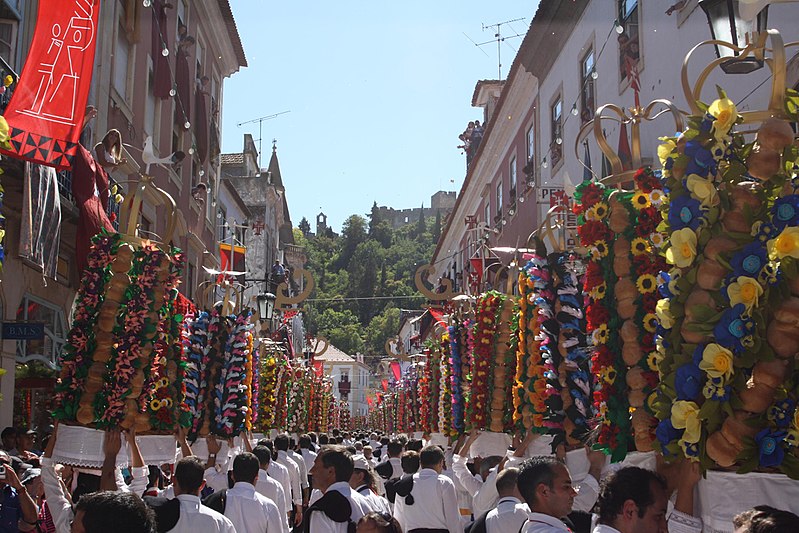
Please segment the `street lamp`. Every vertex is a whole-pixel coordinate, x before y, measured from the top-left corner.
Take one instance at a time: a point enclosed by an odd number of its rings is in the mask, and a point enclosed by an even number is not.
[[[720,64],[723,71],[728,74],[748,74],[763,67],[764,63],[762,56],[748,55],[744,57],[738,57],[741,53],[741,49],[756,42],[759,34],[767,29],[768,5],[766,5],[754,16],[747,18],[741,15],[741,9],[740,0],[700,0],[699,5],[706,14],[711,30],[713,40],[729,43],[732,47],[715,45],[717,58],[729,58]],[[748,6],[744,6],[745,15],[749,11]],[[743,3],[752,4],[751,0]]]
[[[276,296],[273,294],[268,292],[266,293],[260,293],[256,296],[256,300],[258,308],[259,317],[261,321],[268,321],[272,320],[276,300]]]

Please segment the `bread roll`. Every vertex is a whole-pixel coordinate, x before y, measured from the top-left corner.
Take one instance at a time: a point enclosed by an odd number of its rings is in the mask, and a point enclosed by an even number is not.
[[[727,441],[732,444],[738,449],[743,449],[743,437],[754,437],[759,430],[746,424],[746,420],[752,416],[748,413],[740,410],[736,410],[733,415],[726,418],[722,426],[721,431]]]
[[[758,362],[753,368],[752,380],[756,383],[764,384],[776,389],[784,383],[790,371],[790,361],[782,359],[774,359],[776,360],[766,362],[764,361]]]
[[[747,160],[748,171],[751,176],[759,180],[764,181],[768,180],[780,171],[781,163],[781,153],[756,143]]]
[[[779,304],[774,311],[774,319],[778,321],[783,322],[799,329],[799,297],[791,297]]]
[[[697,285],[703,289],[710,291],[715,291],[720,289],[722,281],[729,271],[715,260],[705,258],[699,265],[697,272]]]
[[[648,385],[648,381],[646,379],[644,371],[640,366],[636,366],[629,369],[626,374],[626,382],[629,388],[633,390],[641,390],[645,389]]]
[[[774,118],[770,118],[763,122],[756,135],[756,142],[766,150],[774,151],[780,153],[794,141],[794,133],[789,123],[785,120]]]
[[[782,322],[773,319],[769,324],[767,331],[767,341],[778,357],[785,359],[793,358],[799,351],[799,332],[795,326]]]
[[[624,343],[622,350],[622,357],[626,365],[631,367],[637,365],[641,360],[643,356],[643,352],[640,345],[637,343]]]
[[[729,468],[734,466],[738,454],[741,450],[725,439],[721,431],[717,431],[708,437],[706,441],[706,454],[722,468]]]
[[[757,383],[750,380],[747,384],[747,386],[740,394],[740,399],[742,403],[742,408],[748,412],[758,414],[765,412],[769,408],[773,401],[775,393],[775,389],[767,385],[761,383]]]

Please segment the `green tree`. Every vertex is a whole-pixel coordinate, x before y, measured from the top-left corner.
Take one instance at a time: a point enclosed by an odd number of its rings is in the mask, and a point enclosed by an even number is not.
[[[375,200],[368,216],[369,220],[368,235],[372,237],[377,226],[382,220],[379,209],[376,202]]]
[[[358,215],[352,215],[344,221],[342,228],[342,233],[341,252],[338,259],[337,268],[347,268],[354,253],[358,245],[366,240],[367,235],[366,228],[366,220],[362,217]]]
[[[306,217],[302,217],[298,227],[301,231],[303,235],[307,236],[310,233],[311,229],[310,224],[307,219]]]
[[[433,227],[431,231],[433,241],[437,242],[440,238],[441,234],[441,215],[440,210],[436,210],[436,214],[435,221]]]
[[[418,221],[416,227],[416,235],[417,239],[422,240],[423,236],[426,231],[426,226],[424,214],[424,208],[423,204],[422,204]]]
[[[398,307],[391,306],[386,308],[372,319],[365,331],[365,343],[366,353],[373,355],[385,355],[385,341],[396,335],[399,327],[400,311]]]
[[[383,248],[389,248],[393,241],[393,235],[394,233],[390,223],[384,220],[381,220],[370,234],[369,237],[380,243]]]
[[[375,297],[378,284],[378,273],[383,260],[383,251],[379,243],[373,240],[368,240],[358,245],[350,263],[348,271],[350,275],[350,289],[348,296],[359,298]],[[361,325],[367,325],[373,316],[373,310],[376,306],[374,300],[367,299],[356,302]]]

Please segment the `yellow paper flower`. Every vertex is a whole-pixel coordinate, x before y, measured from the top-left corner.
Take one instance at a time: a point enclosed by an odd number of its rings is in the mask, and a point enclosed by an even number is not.
[[[676,142],[673,140],[665,137],[658,139],[664,142],[658,146],[657,152],[661,165],[661,166],[665,166],[666,160],[676,148]]]
[[[608,254],[608,248],[607,243],[603,240],[598,240],[591,249],[591,253],[592,257],[596,260],[606,257]]]
[[[3,144],[9,141],[9,126],[5,118],[0,114],[0,144]]]
[[[752,308],[758,304],[759,297],[763,294],[763,290],[758,281],[752,278],[744,276],[740,276],[732,283],[727,287],[727,291],[731,306],[734,306],[740,303],[744,304],[747,312],[751,313]]]
[[[768,241],[767,246],[770,260],[781,259],[788,256],[799,259],[799,227],[793,226],[784,229],[777,238]]]
[[[693,263],[696,256],[697,240],[696,234],[690,228],[686,227],[672,233],[671,242],[671,246],[666,252],[666,256],[667,262],[681,268],[689,267]]]
[[[671,329],[674,324],[674,318],[670,311],[670,300],[665,298],[658,300],[656,307],[656,314],[659,321],[662,326],[666,329]]]
[[[607,342],[609,333],[608,326],[605,324],[601,324],[598,328],[594,330],[593,335],[593,341],[595,345],[604,344]]]
[[[653,334],[657,329],[657,314],[649,312],[645,314],[642,320],[642,324],[645,330]]]
[[[719,203],[719,199],[716,188],[710,180],[701,177],[695,174],[690,174],[687,179],[686,186],[693,196],[700,201],[703,206],[710,207],[717,205]]]
[[[653,292],[657,289],[657,281],[654,275],[650,274],[643,274],[637,279],[636,284],[638,291],[642,294],[647,294]]]
[[[702,359],[699,364],[700,369],[706,372],[711,378],[722,378],[726,381],[732,376],[733,370],[733,357],[732,352],[717,344],[711,343],[706,346],[703,352]]]
[[[607,288],[607,284],[603,280],[603,282],[591,289],[589,292],[590,297],[596,300],[600,300],[604,298],[606,294]]]
[[[659,363],[662,359],[661,354],[656,351],[648,353],[647,360],[647,365],[651,371],[657,371]]]
[[[642,210],[651,206],[651,202],[648,194],[640,191],[634,194],[632,198],[632,206],[638,210]]]
[[[647,240],[641,237],[637,237],[632,240],[631,245],[631,250],[633,255],[640,255],[648,253],[650,250]]]
[[[687,442],[694,443],[698,442],[701,437],[701,423],[698,417],[699,411],[699,407],[695,402],[680,400],[672,404],[671,419],[673,427],[677,429],[684,429],[683,439]]]
[[[719,140],[726,136],[734,124],[738,117],[737,109],[733,101],[726,97],[715,100],[708,109],[708,113],[715,118],[712,127],[715,138]]]

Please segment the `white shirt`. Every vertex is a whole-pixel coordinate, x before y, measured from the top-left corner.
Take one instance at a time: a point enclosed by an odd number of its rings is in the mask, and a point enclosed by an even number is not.
[[[618,530],[610,526],[601,524],[598,524],[593,528],[592,533],[620,533]]]
[[[256,491],[274,502],[283,518],[284,528],[284,532],[288,533],[289,529],[288,524],[288,512],[286,506],[286,498],[282,486],[274,479],[268,476],[267,472],[261,469],[255,486]]]
[[[257,492],[252,484],[244,482],[237,482],[233,487],[227,491],[225,510],[224,514],[233,524],[237,533],[283,533],[283,520],[276,505],[270,500]],[[198,529],[193,533],[199,533]]]
[[[463,488],[468,493],[473,497],[472,504],[472,510],[475,517],[479,516],[491,509],[496,505],[498,498],[498,493],[496,489],[496,482],[497,472],[495,468],[491,470],[485,481],[478,475],[474,475],[468,470],[466,457],[455,454],[453,458],[452,470]]]
[[[391,514],[391,506],[387,499],[375,493],[366,485],[362,485],[354,490],[363,497],[369,505],[370,511],[375,512],[379,512]]]
[[[301,454],[304,460],[306,467],[306,471],[307,469],[308,473],[313,466],[317,454],[309,449],[301,448]]]
[[[302,495],[300,477],[300,471],[299,467],[295,461],[289,457],[286,451],[280,450],[277,456],[276,462],[285,467],[288,471],[291,485],[291,498],[295,505],[296,506],[302,506]]]
[[[276,480],[280,484],[284,491],[285,505],[287,512],[293,510],[291,495],[291,482],[289,472],[287,468],[273,460],[270,463],[267,471],[269,476]]]
[[[528,517],[529,513],[529,509],[527,505],[514,497],[504,497],[499,500],[496,508],[491,510],[488,514],[486,520],[486,533],[518,533]]]
[[[404,498],[398,495],[395,500],[394,509],[394,516],[399,522],[404,531],[422,528],[447,530],[451,533],[461,533],[462,529],[455,490],[452,480],[437,473],[434,469],[424,468],[417,473],[413,475],[414,484],[411,493],[414,500],[413,505],[407,505]]]
[[[389,459],[390,464],[392,465],[393,471],[390,479],[400,478],[404,473],[402,469],[401,463],[401,459],[398,457],[394,457]]]
[[[180,516],[178,522],[168,533],[196,533],[201,532],[236,533],[236,530],[232,522],[222,514],[204,505],[202,505],[198,496],[187,494],[181,494],[176,497],[180,502]]]
[[[572,531],[561,520],[546,514],[532,512],[528,514],[527,521],[522,530],[522,533],[554,533],[567,532]]]
[[[289,450],[288,455],[298,466],[300,471],[300,483],[302,488],[305,489],[309,488],[308,477],[308,471],[309,469],[306,465],[305,460],[303,456],[297,453],[292,450]]]
[[[352,490],[347,482],[336,482],[329,486],[326,492],[333,491],[339,492],[349,500],[351,507],[350,521],[357,523],[364,515],[371,511],[364,497]],[[313,533],[347,533],[348,527],[348,522],[336,522],[327,517],[324,512],[317,511],[311,513],[309,518],[310,522],[310,531]]]

